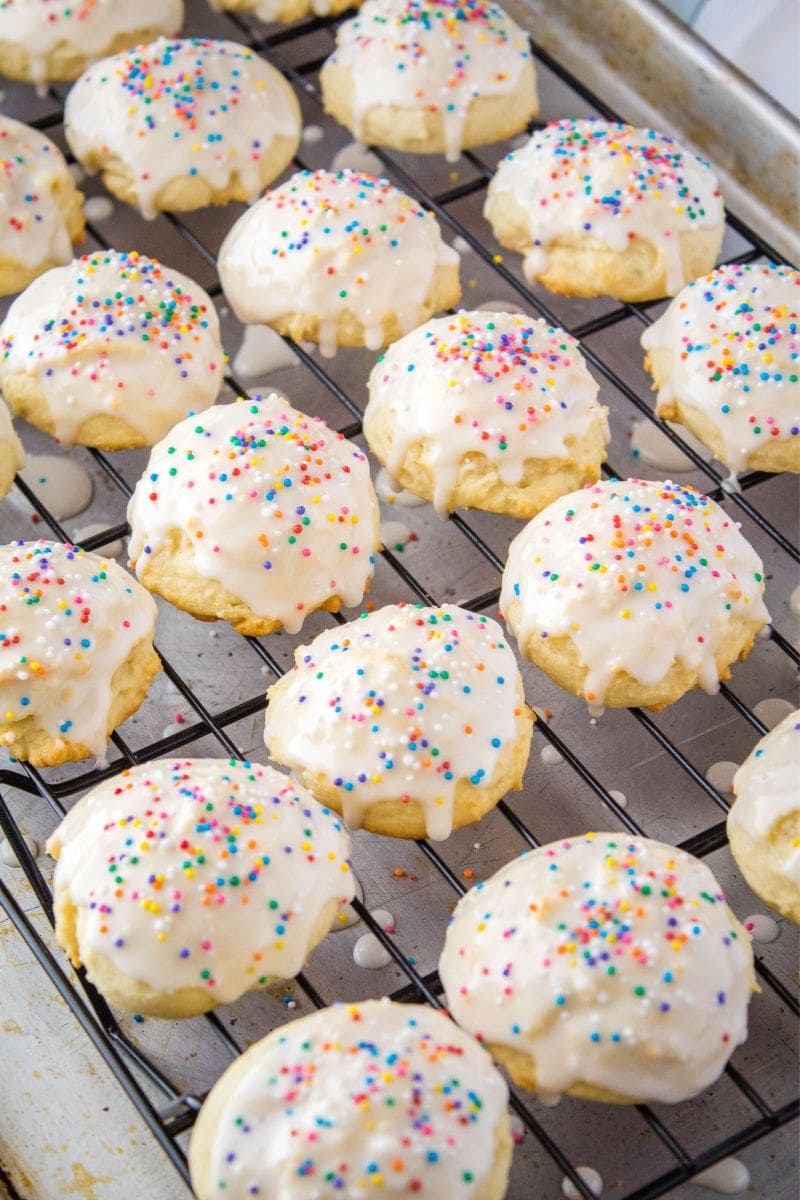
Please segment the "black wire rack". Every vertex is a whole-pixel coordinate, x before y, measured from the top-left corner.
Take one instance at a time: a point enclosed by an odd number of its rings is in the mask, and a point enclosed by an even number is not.
[[[739,492],[725,488],[721,471],[655,416],[637,377],[632,383],[607,351],[597,348],[596,334],[649,324],[654,305],[604,304],[569,320],[546,293],[530,288],[487,240],[486,227],[459,214],[481,201],[496,161],[477,152],[465,152],[457,177],[440,175],[441,187],[421,186],[417,159],[376,151],[392,180],[435,212],[445,234],[462,239],[483,271],[524,310],[568,328],[582,343],[583,351],[602,388],[612,390],[622,411],[653,424],[689,458],[705,492],[733,509],[767,559],[795,568],[800,557],[780,518],[785,499],[768,516],[760,501],[775,478],[755,471],[743,476]],[[236,733],[240,722],[264,710],[264,687],[219,709],[209,705],[188,678],[177,655],[162,652],[164,672],[192,715],[172,732],[138,747],[119,731],[112,734],[109,765],[57,774],[14,762],[0,769],[0,828],[17,857],[38,904],[52,924],[52,896],[48,881],[27,847],[12,797],[45,807],[52,827],[79,794],[126,766],[177,753],[194,742],[210,738],[214,753],[245,757]],[[189,1183],[184,1142],[204,1096],[184,1089],[118,1018],[81,972],[73,973],[38,931],[16,887],[0,878],[0,903],[43,971],[42,985],[58,991],[180,1177]],[[706,1138],[703,1144],[675,1129],[670,1110],[637,1104],[636,1112],[655,1152],[652,1173],[640,1173],[632,1190],[617,1182],[613,1193],[627,1200],[649,1200],[673,1192],[700,1171],[788,1124],[799,1113],[796,1091],[775,1101],[736,1064],[737,1055],[724,1074],[736,1094],[736,1122],[719,1125],[724,1136]],[[307,121],[323,120],[316,74],[331,47],[335,22],[313,19],[276,29],[231,14],[214,18],[213,34],[247,43],[278,66],[298,91]],[[709,803],[714,816],[679,843],[701,858],[715,855],[726,846],[725,817],[730,801],[711,784],[681,737],[674,736],[667,723],[639,709],[623,715],[679,775],[681,788]],[[535,732],[565,763],[610,824],[637,834],[659,835],[648,818],[635,819],[621,797],[606,785],[584,738],[574,738],[556,719],[539,719]],[[549,1160],[586,1200],[593,1195],[577,1171],[581,1153],[531,1097],[512,1088],[511,1105],[527,1132],[534,1158]],[[362,901],[354,901],[356,914],[389,954],[402,983],[391,991],[393,999],[441,1005],[442,992],[436,969],[419,972],[394,934],[387,933]],[[494,584],[458,601],[477,611],[494,610],[505,549],[474,514],[453,514],[446,527],[450,539],[463,539],[482,560]],[[338,380],[334,366],[300,346],[293,347],[304,368],[346,416],[337,425],[348,438],[360,437],[362,406]],[[543,82],[557,81],[563,116],[570,104],[612,119],[617,114],[534,42],[533,53]],[[394,599],[414,597],[427,605],[443,601],[442,586],[420,578],[401,553],[386,548],[381,555],[394,580]],[[212,296],[220,297],[213,242],[198,223],[166,214],[158,220],[213,273]],[[780,1012],[796,1018],[799,1008],[787,973],[756,954],[758,983]],[[522,848],[546,841],[534,805],[503,800],[497,808]],[[419,841],[418,853],[455,899],[466,891],[464,875],[448,857],[446,846]],[[245,1047],[219,1012],[191,1023],[200,1049],[210,1040],[233,1058]],[[767,731],[747,698],[723,683],[720,699],[751,743]],[[759,235],[729,213],[736,262],[779,259]],[[285,670],[277,640],[237,639],[237,654],[254,655],[263,670],[276,679]],[[91,450],[95,472],[126,500],[132,485],[118,459]],[[72,540],[32,486],[18,477],[16,486],[49,533],[59,540]],[[51,89],[44,114],[31,123],[58,138],[65,89]],[[315,987],[313,963],[295,982],[302,1004],[319,1008],[337,998]],[[796,667],[799,660],[791,639],[773,625],[769,633],[773,662]],[[621,1168],[632,1152],[625,1136],[631,1115],[615,1111],[609,1137],[618,1139]],[[116,522],[81,543],[91,551],[126,533],[126,525]],[[88,222],[89,235],[99,247],[110,245],[97,222]],[[531,1180],[516,1183],[515,1196],[536,1195]],[[607,476],[631,474],[622,462],[605,466]],[[194,24],[204,32],[209,14],[194,9]],[[226,384],[238,395],[246,389],[230,374]],[[309,166],[302,147],[294,168]],[[346,983],[338,995],[348,999]]]

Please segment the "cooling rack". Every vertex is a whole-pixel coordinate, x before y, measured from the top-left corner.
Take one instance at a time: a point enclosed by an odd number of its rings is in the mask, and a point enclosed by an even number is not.
[[[107,766],[80,764],[45,772],[14,761],[0,769],[0,827],[24,871],[0,873],[0,904],[42,969],[41,987],[59,993],[176,1170],[174,1196],[185,1196],[187,1136],[205,1093],[229,1059],[276,1024],[333,1001],[378,994],[440,1006],[443,996],[435,967],[449,913],[460,894],[525,848],[592,827],[619,829],[669,840],[710,861],[740,918],[764,909],[741,882],[726,848],[725,817],[731,799],[707,779],[707,768],[720,759],[742,760],[766,728],[754,710],[762,698],[792,697],[797,663],[790,600],[800,558],[793,542],[797,495],[794,480],[751,471],[732,492],[720,467],[654,416],[637,339],[664,305],[559,299],[525,283],[514,257],[504,258],[480,215],[487,182],[506,147],[465,153],[456,169],[437,161],[375,151],[389,178],[430,207],[463,254],[464,308],[498,301],[564,326],[577,336],[612,414],[607,476],[666,474],[631,454],[631,423],[653,424],[685,458],[680,477],[714,496],[739,522],[765,561],[773,626],[716,697],[691,695],[662,714],[621,710],[590,721],[584,707],[523,663],[527,698],[539,714],[525,787],[477,825],[435,845],[354,835],[354,862],[366,895],[354,903],[359,926],[326,938],[296,981],[181,1025],[118,1017],[80,972],[73,972],[36,925],[38,908],[53,922],[50,871],[29,852],[23,833],[50,830],[80,794],[125,766],[176,753],[264,757],[260,728],[265,688],[291,665],[294,646],[340,616],[316,614],[300,638],[247,639],[203,626],[161,604],[157,637],[165,671],[140,712],[112,736]],[[770,1170],[770,1200],[792,1194],[795,1166],[790,1139],[770,1140],[798,1114],[794,940],[787,926],[776,943],[755,946],[760,994],[751,1007],[751,1034],[714,1087],[684,1106],[604,1107],[567,1099],[551,1110],[517,1089],[510,1094],[519,1132],[508,1197],[556,1196],[564,1176],[586,1200],[592,1195],[576,1168],[590,1162],[605,1179],[603,1195],[635,1200],[682,1194],[696,1172],[760,1142],[766,1152],[753,1151],[755,1191],[766,1186],[756,1169]],[[518,522],[477,513],[455,514],[443,523],[426,508],[396,508],[383,513],[414,526],[381,553],[371,601],[453,602],[495,614],[502,566]],[[308,132],[292,168],[326,166],[349,139],[322,114],[316,74],[333,45],[335,23],[314,18],[286,28],[267,27],[250,18],[211,14],[200,4],[190,5],[187,31],[246,42],[280,68],[297,90]],[[196,277],[217,301],[229,350],[241,342],[242,331],[225,307],[215,268],[216,250],[240,209],[162,216],[150,224],[120,204],[89,222],[87,247],[139,248]],[[249,391],[283,390],[298,407],[322,416],[347,436],[360,440],[366,377],[374,359],[365,351],[343,351],[331,361],[302,346],[292,347],[297,365],[279,367]],[[70,455],[88,467],[95,485],[94,515],[103,529],[81,543],[90,551],[125,535],[124,506],[147,458],[139,451],[114,456],[77,449]],[[567,115],[617,115],[534,42],[544,120]],[[19,478],[0,519],[3,540],[42,535],[73,541],[76,521],[57,521],[36,485]],[[54,87],[41,99],[23,87],[7,89],[3,108],[60,141],[65,88]],[[777,260],[758,233],[730,214],[722,257],[727,261]],[[353,968],[352,940],[369,930],[391,958],[380,972]],[[392,933],[371,915],[378,901],[398,913]],[[53,453],[53,443],[23,427],[27,449]],[[231,372],[225,381],[231,395],[247,390]],[[185,711],[163,729],[176,703]]]

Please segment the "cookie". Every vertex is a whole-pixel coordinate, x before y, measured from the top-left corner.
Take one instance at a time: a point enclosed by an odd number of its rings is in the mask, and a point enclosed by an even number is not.
[[[296,21],[308,16],[334,16],[347,9],[357,7],[360,0],[209,0],[212,10],[242,13],[251,13],[262,21],[286,23]]]
[[[597,400],[598,387],[586,368],[577,343],[567,332],[518,313],[475,311],[432,320],[390,346],[373,369],[369,381],[369,401],[363,417],[364,432],[373,453],[403,488],[432,502],[441,516],[464,506],[529,519],[559,496],[598,479],[608,437],[606,410]]]
[[[16,472],[24,466],[25,460],[25,454],[24,449],[14,429],[9,411],[4,401],[0,398],[0,499],[7,495],[13,484]]]
[[[12,305],[0,331],[0,384],[15,412],[65,445],[81,444],[109,451],[154,444],[185,416],[213,404],[223,383],[225,358],[214,304],[202,288],[181,273],[139,253],[101,250],[39,276]]]

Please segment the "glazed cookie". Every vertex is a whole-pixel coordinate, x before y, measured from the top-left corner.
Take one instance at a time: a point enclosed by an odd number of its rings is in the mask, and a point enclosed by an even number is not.
[[[296,340],[318,341],[324,355],[334,353],[337,345],[381,348],[429,318],[436,311],[456,305],[460,296],[459,255],[443,242],[436,219],[386,180],[348,170],[336,173],[300,171],[245,212],[228,235],[220,251],[218,267],[225,294],[239,319],[246,324],[265,324]]]
[[[66,4],[51,0],[6,0],[0,6],[0,72],[8,77],[42,85],[49,81],[70,81],[76,79],[89,63],[99,58],[153,39],[162,34],[174,35],[180,30],[183,20],[183,0],[85,0],[81,3]]]
[[[0,398],[0,499],[6,496],[13,484],[15,474],[25,464],[25,454],[24,449],[14,429],[9,411],[4,401]]]
[[[731,851],[743,875],[754,892],[766,903],[796,924],[800,924],[800,792],[798,788],[798,770],[800,766],[800,709],[790,714],[760,741],[736,773],[733,784],[736,800],[728,816],[727,829]]]
[[[500,165],[490,185],[484,212],[501,244],[524,255],[523,268],[529,283],[540,282],[554,292],[590,297],[608,295],[620,300],[641,301],[676,294],[688,281],[713,269],[724,234],[724,213],[718,182],[709,164],[664,134],[605,121],[568,119],[556,122],[534,133],[527,145],[509,155]]]
[[[368,587],[380,542],[379,510],[365,454],[322,421],[293,409],[284,397],[274,394],[213,408],[179,423],[152,451],[150,460],[129,504],[131,564],[146,587],[202,620],[228,620],[237,632],[258,637],[282,628],[296,634],[310,612],[359,603]]]
[[[750,938],[726,904],[716,878],[703,862],[670,845],[624,833],[596,833],[544,846],[522,855],[460,899],[448,929],[439,969],[452,1018],[486,1045],[519,1085],[555,1099],[562,1093],[607,1103],[678,1102],[693,1097],[717,1079],[734,1049],[746,1040],[748,997],[756,987]]]
[[[0,331],[0,383],[6,398],[17,413],[67,446],[75,443],[111,450],[153,445],[178,421],[214,403],[223,381],[224,357],[215,308],[205,291],[181,273],[141,254],[109,250],[97,252],[43,274],[14,302]]]
[[[320,81],[326,111],[347,127],[358,141],[416,153],[444,153],[450,162],[458,161],[461,150],[509,138],[523,130],[539,108],[529,37],[500,6],[487,0],[366,0],[358,14],[338,28],[335,50],[321,70]]]
[[[271,758],[298,773],[317,798],[341,813],[351,827],[396,837],[445,839],[453,829],[482,818],[508,790],[521,787],[530,747],[532,716],[525,704],[520,670],[497,622],[453,605],[432,608],[403,604],[388,606],[318,635],[311,644],[296,649],[294,668],[269,689],[264,736]]]
[[[282,1200],[305,1200],[325,1196],[348,1199],[381,1193],[404,1200],[420,1195],[452,1200],[501,1200],[506,1190],[511,1153],[507,1087],[486,1051],[442,1014],[426,1006],[402,1004],[383,999],[329,1007],[273,1030],[227,1069],[207,1098],[194,1127],[189,1154],[192,1185],[199,1200],[248,1200],[255,1196],[280,1196]]]
[[[591,706],[664,708],[697,686],[713,694],[735,660],[746,657],[757,633],[770,619],[763,601],[764,575],[759,557],[724,510],[706,496],[676,483],[632,480],[604,481],[559,499],[531,521],[511,543],[501,589],[501,608],[523,654],[568,692],[584,697]]]
[[[342,903],[354,899],[349,837],[336,817],[273,768],[227,759],[161,760],[131,768],[99,784],[78,802],[48,841],[47,850],[57,861],[54,878],[56,937],[75,967],[85,966],[90,979],[110,1003],[126,1011],[171,1018],[197,1015],[278,979],[291,979],[301,970],[310,951],[329,931]]]
[[[161,664],[152,643],[157,608],[149,594],[116,563],[67,544],[19,541],[0,547],[0,606],[4,622],[0,650],[0,742],[14,757],[40,767],[92,757],[103,759],[110,733],[140,707]]]
[[[227,41],[204,39],[160,40],[103,60],[83,73],[68,95],[65,111],[65,133],[74,155],[90,172],[101,170],[106,187],[121,200],[138,206],[145,217],[153,217],[157,211],[184,211],[235,200],[250,202],[288,165],[300,140],[300,109],[292,89],[276,69],[245,46]]]
[[[311,15],[322,17],[334,16],[347,9],[356,7],[361,0],[209,0],[210,6],[214,11],[224,11],[242,13],[251,13],[264,22],[292,22]]]
[[[68,262],[72,256],[72,245],[80,243],[84,236],[83,196],[76,188],[63,156],[54,143],[38,131],[8,117],[0,115],[0,204],[5,217],[0,226],[0,296],[20,291],[41,273],[56,265]]]
[[[641,339],[646,354],[645,365],[653,376],[658,416],[685,424],[735,475],[747,469],[800,472],[800,335],[797,328],[800,305],[800,273],[783,265],[726,265],[687,285]]]
[[[518,313],[475,311],[434,319],[392,345],[376,365],[369,379],[369,401],[364,416],[364,433],[374,454],[404,489],[431,501],[442,516],[460,506],[530,518],[559,496],[598,479],[608,437],[605,408],[597,402],[598,386],[585,367],[577,342],[564,331]]]

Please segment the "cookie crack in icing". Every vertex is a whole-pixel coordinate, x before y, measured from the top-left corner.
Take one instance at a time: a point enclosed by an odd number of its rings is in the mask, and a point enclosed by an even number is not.
[[[763,601],[764,577],[762,561],[721,507],[694,489],[670,482],[656,483],[634,479],[598,483],[559,499],[532,520],[511,544],[501,591],[501,608],[511,621],[522,648],[535,639],[571,637],[587,670],[583,693],[589,702],[601,704],[613,676],[623,670],[642,685],[657,685],[677,661],[698,672],[700,686],[712,693],[719,689],[719,675],[715,655],[733,617],[764,625],[770,618]]]

